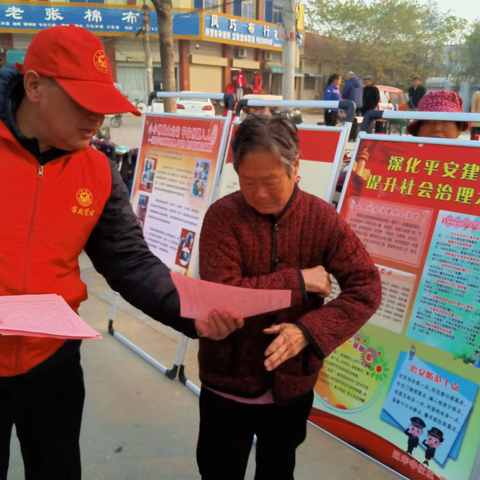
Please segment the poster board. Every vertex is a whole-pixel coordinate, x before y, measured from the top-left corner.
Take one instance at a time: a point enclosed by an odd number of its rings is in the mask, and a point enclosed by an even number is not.
[[[331,128],[298,126],[298,133],[300,140],[301,157],[299,171],[296,179],[297,183],[302,190],[330,202],[335,187],[339,170],[344,155],[347,135],[343,135],[344,128],[336,127]],[[234,171],[231,142],[241,121],[235,121],[232,126],[227,147],[226,160],[221,175],[218,193],[218,198],[221,198],[240,189],[238,174]]]
[[[415,140],[362,134],[338,209],[363,242],[380,271],[383,288],[383,300],[379,310],[359,332],[327,358],[316,385],[311,422],[365,453],[408,479],[472,480],[478,478],[477,459],[480,443],[480,402],[478,392],[480,375],[480,143],[429,139]],[[409,429],[413,418],[420,418],[426,425],[410,455],[407,451],[416,441]],[[439,442],[427,451],[423,443],[430,433],[430,443]],[[340,290],[335,284],[332,299]]]
[[[152,252],[160,258],[174,272],[191,276],[195,275],[198,253],[199,236],[204,216],[212,200],[220,166],[222,164],[227,133],[227,126],[230,122],[231,115],[224,117],[202,117],[189,115],[146,113],[141,145],[132,194],[132,204],[138,223],[142,226],[145,238]]]

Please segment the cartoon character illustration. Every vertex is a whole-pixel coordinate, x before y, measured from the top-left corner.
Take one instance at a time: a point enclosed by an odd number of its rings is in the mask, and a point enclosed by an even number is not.
[[[421,418],[417,417],[413,417],[409,420],[411,420],[411,425],[406,429],[404,433],[409,437],[408,442],[408,448],[407,453],[413,456],[413,450],[418,447],[419,443],[419,437],[423,434],[423,430],[426,426],[425,422]]]
[[[427,439],[423,441],[423,445],[426,447],[425,458],[424,464],[429,466],[429,462],[435,455],[435,450],[444,442],[443,433],[439,428],[433,427],[428,432]]]

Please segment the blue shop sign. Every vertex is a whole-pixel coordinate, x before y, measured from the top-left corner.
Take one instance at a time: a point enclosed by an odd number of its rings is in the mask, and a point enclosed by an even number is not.
[[[281,49],[283,44],[283,39],[277,27],[268,24],[264,24],[232,17],[228,17],[220,15],[204,13],[204,39],[217,41],[244,46],[261,47],[269,49]],[[303,32],[298,35],[299,47],[303,51]]]
[[[141,28],[143,20],[143,13],[141,9],[123,8],[94,7],[87,4],[83,7],[62,5],[49,3],[45,5],[33,4],[8,4],[0,3],[0,31],[4,29],[21,31],[42,30],[54,26],[73,24],[87,29],[95,33],[109,34],[113,35],[121,33],[126,34],[135,34]],[[173,34],[181,37],[192,36],[198,37],[200,33],[200,16],[198,12],[182,12],[174,11]],[[150,31],[154,34],[158,34],[157,16],[155,11],[151,11],[150,20]]]

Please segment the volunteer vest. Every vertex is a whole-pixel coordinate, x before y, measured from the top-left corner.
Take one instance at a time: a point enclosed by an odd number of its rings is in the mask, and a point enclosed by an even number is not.
[[[4,124],[0,122],[0,295],[47,294],[57,294],[62,296],[74,311],[78,310],[81,302],[87,299],[87,288],[81,280],[78,259],[101,215],[111,191],[112,179],[110,166],[106,157],[91,147],[62,157],[41,166],[35,157],[21,146]],[[65,342],[60,339],[47,339],[32,337],[4,337],[0,337],[0,376],[12,376],[25,373],[54,354]]]

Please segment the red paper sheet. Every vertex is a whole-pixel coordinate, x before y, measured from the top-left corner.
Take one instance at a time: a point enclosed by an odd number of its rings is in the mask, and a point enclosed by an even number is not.
[[[0,334],[6,336],[30,336],[48,338],[83,339],[101,338],[100,334],[90,327],[72,310],[61,296],[54,295],[32,295],[10,296],[0,296]]]
[[[201,320],[206,320],[213,309],[221,313],[227,313],[236,318],[245,318],[291,307],[291,290],[260,290],[235,287],[213,283],[178,274],[170,273],[180,295],[181,313],[183,317]]]

